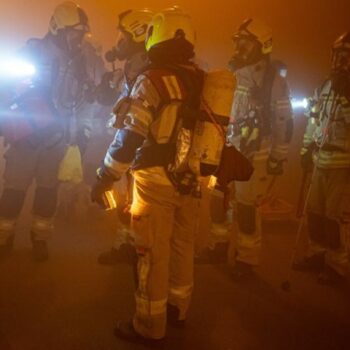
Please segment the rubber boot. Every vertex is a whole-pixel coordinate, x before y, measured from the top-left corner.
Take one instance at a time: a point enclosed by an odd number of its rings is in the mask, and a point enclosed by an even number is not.
[[[199,255],[195,257],[194,262],[196,264],[225,264],[227,261],[228,243],[217,243],[214,249],[206,248]]]
[[[238,261],[237,260],[232,270],[231,271],[231,278],[235,281],[239,281],[247,279],[253,276],[254,274],[253,266],[244,262]]]
[[[322,254],[318,254],[303,258],[301,261],[293,263],[293,267],[292,265],[293,270],[298,271],[309,271],[320,272],[324,269],[325,265],[325,257],[323,253]]]
[[[142,336],[138,333],[136,331],[134,328],[133,323],[132,321],[119,321],[117,324],[116,328],[114,330],[114,334],[116,337],[134,344],[140,344],[149,347],[159,347],[157,346],[163,347],[164,345],[164,338],[160,339],[156,339],[146,338]]]
[[[48,250],[47,242],[43,240],[38,240],[34,239],[34,234],[32,233],[31,232],[32,250],[33,256],[33,260],[37,262],[43,262],[47,261],[49,257]]]
[[[130,244],[125,243],[120,246],[119,249],[113,248],[115,247],[112,248],[108,251],[101,253],[98,258],[98,263],[102,265],[110,265],[110,266],[123,263],[126,264],[131,264],[131,265],[135,263],[137,259],[137,255],[134,247]]]
[[[179,317],[180,312],[178,308],[175,306],[168,303],[167,306],[167,320],[169,325],[175,328],[179,328],[180,329],[185,327],[185,324],[186,320],[180,320]]]
[[[346,278],[343,276],[337,273],[334,269],[329,266],[326,265],[323,270],[318,276],[317,282],[322,285],[333,286],[339,286],[344,284],[345,286],[346,282]]]

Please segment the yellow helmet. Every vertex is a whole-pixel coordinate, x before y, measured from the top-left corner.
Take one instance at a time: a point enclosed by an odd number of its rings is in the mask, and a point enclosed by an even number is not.
[[[67,28],[71,28],[85,32],[88,32],[89,30],[88,18],[85,12],[75,3],[71,1],[65,1],[56,7],[52,16],[49,23],[49,30],[53,35],[57,35],[59,30]]]
[[[145,42],[147,30],[148,26],[151,21],[153,16],[153,12],[148,9],[140,9],[138,10],[129,10],[122,12],[119,16],[119,22],[118,27],[119,29],[128,33],[131,35],[133,41],[137,43],[141,42]]]
[[[272,52],[272,29],[264,23],[259,20],[255,19],[246,19],[240,26],[237,32],[234,34],[233,39],[234,41],[243,38],[254,40],[261,44],[261,50],[263,55],[268,54]]]
[[[248,19],[241,24],[238,30],[233,36],[233,40],[235,47],[235,51],[229,63],[229,65],[232,71],[237,71],[238,69],[258,63],[261,59],[267,58],[272,51],[272,32],[270,28],[258,20]]]
[[[196,37],[194,29],[192,25],[190,16],[184,13],[180,8],[176,7],[173,7],[166,9],[161,12],[156,14],[152,19],[147,31],[146,46],[147,51],[159,44],[177,38],[182,37],[189,43],[194,46]]]

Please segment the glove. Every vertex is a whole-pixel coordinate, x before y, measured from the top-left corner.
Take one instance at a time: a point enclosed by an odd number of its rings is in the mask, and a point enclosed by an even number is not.
[[[123,80],[123,72],[119,69],[113,72],[106,72],[103,76],[100,83],[96,89],[96,99],[99,104],[106,106],[112,106],[118,99],[120,92],[119,86]]]
[[[95,183],[92,187],[91,194],[91,201],[98,204],[102,209],[107,210],[112,209],[116,207],[116,203],[112,193],[112,188],[114,183],[114,179],[106,175],[102,174],[101,176],[99,173],[97,179]],[[97,173],[102,172],[100,168]]]
[[[284,172],[283,167],[283,162],[284,164],[285,160],[277,160],[274,158],[270,156],[267,161],[267,163],[266,170],[268,175],[276,176],[280,176],[283,175]]]
[[[313,167],[313,152],[315,148],[313,143],[307,147],[303,147],[301,150],[300,154],[301,156],[300,160],[302,169],[305,171],[311,171]]]
[[[84,93],[86,101],[91,104],[95,102],[96,96],[96,87],[94,83],[90,81],[89,82],[85,82],[85,83],[83,86]]]

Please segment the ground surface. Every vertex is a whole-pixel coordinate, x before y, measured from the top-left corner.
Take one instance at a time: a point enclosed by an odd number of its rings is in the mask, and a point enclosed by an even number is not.
[[[52,240],[50,261],[44,264],[37,264],[31,261],[29,236],[25,221],[19,229],[13,255],[0,264],[0,350],[80,350],[143,349],[143,347],[127,344],[114,338],[112,331],[117,319],[127,319],[132,313],[134,284],[131,268],[124,264],[112,268],[99,266],[96,261],[97,255],[110,246],[112,239],[111,229],[106,233],[102,225],[103,217],[87,216],[85,222],[78,227],[69,225],[61,215],[57,231]],[[232,282],[225,265],[196,265],[195,291],[186,330],[169,329],[166,349],[252,350],[257,349],[330,349],[341,350],[350,348],[350,293],[342,290],[318,286],[312,274],[292,273],[292,289],[290,293],[281,292],[280,285],[286,275],[286,268],[296,228],[294,224],[280,224],[265,227],[263,264],[258,270],[257,279],[240,284]]]

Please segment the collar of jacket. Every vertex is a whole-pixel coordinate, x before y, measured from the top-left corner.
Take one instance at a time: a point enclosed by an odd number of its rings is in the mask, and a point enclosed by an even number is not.
[[[252,88],[261,87],[263,83],[263,80],[264,76],[268,63],[266,60],[262,60],[257,63],[249,66],[244,67],[240,69],[235,73],[237,81],[237,84],[245,87],[249,89]]]
[[[130,82],[134,81],[141,72],[146,69],[150,62],[149,61],[146,51],[141,51],[137,53],[136,53],[129,58],[125,63],[124,70],[125,75],[128,82]]]

